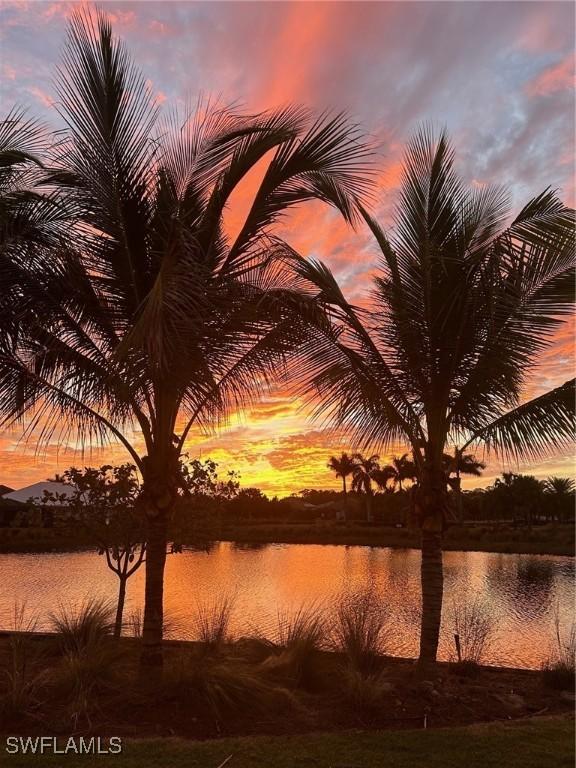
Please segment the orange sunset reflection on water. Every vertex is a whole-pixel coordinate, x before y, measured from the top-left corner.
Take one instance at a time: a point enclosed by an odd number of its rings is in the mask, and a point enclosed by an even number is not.
[[[391,654],[411,657],[417,655],[420,596],[420,553],[416,550],[324,545],[241,545],[221,541],[208,552],[187,551],[167,558],[165,589],[165,603],[169,632],[174,637],[195,638],[197,609],[208,606],[227,596],[233,598],[234,608],[231,630],[235,637],[258,634],[274,638],[278,625],[278,616],[306,606],[320,612],[328,621],[339,598],[370,588],[389,612],[391,630],[388,649]],[[475,552],[446,552],[445,557],[445,594],[443,627],[439,658],[451,658],[453,629],[450,618],[454,603],[478,595],[483,601],[493,626],[493,636],[486,655],[488,664],[538,668],[552,651],[556,614],[565,632],[572,626],[574,598],[574,558],[564,557],[499,554]],[[61,603],[76,605],[88,596],[115,599],[117,583],[102,558],[91,552],[0,555],[4,589],[0,599],[0,628],[9,625],[15,601],[26,603],[27,610],[40,618],[39,628],[46,625],[49,613]],[[125,617],[143,606],[144,569],[130,579]]]

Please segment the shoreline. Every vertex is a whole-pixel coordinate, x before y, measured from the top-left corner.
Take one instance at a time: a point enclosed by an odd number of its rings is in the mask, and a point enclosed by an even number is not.
[[[398,529],[390,527],[361,525],[321,526],[303,523],[280,524],[272,523],[264,524],[256,523],[237,526],[226,526],[202,533],[202,541],[208,542],[225,541],[247,546],[271,544],[300,544],[362,546],[402,549],[420,549],[420,537],[418,531],[411,529]],[[452,527],[445,534],[443,547],[445,551],[480,552],[510,554],[525,554],[575,557],[574,527],[570,525],[557,526],[549,525],[538,526],[531,529],[506,527],[491,525]],[[0,529],[0,554],[14,554],[75,551],[93,549],[91,542],[84,537],[55,529]],[[192,534],[184,534],[179,538],[184,546],[194,546]]]
[[[502,664],[491,664],[483,661],[474,665],[474,669],[479,673],[484,672],[488,674],[516,674],[520,677],[532,678],[541,675],[541,667],[510,666]],[[60,634],[54,630],[24,630],[4,629],[0,627],[0,645],[11,638],[16,637],[40,643],[45,641],[56,642]],[[175,637],[164,637],[162,641],[163,647],[172,651],[186,649],[193,651],[201,651],[205,645],[201,640]],[[223,649],[228,653],[234,653],[234,649],[246,645],[268,647],[267,642],[258,636],[248,634],[228,639],[223,645]],[[392,668],[397,667],[407,667],[412,666],[416,671],[417,661],[417,656],[406,656],[383,653],[378,655],[381,664]],[[447,659],[438,659],[435,663],[435,667],[438,672],[448,672],[459,668],[457,661]],[[114,639],[127,647],[140,649],[141,637],[126,634],[122,634],[120,638]],[[345,654],[339,651],[331,650],[318,650],[314,652],[320,657],[345,659]]]
[[[426,681],[421,678],[416,660],[377,654],[371,657],[369,677],[359,672],[347,650],[307,646],[305,653],[262,638],[246,636],[214,646],[199,641],[169,640],[163,642],[166,677],[157,692],[159,706],[152,711],[142,702],[143,684],[139,677],[141,639],[130,637],[102,639],[93,660],[110,685],[90,690],[93,720],[83,720],[76,729],[79,734],[97,728],[100,734],[132,738],[170,735],[194,741],[223,737],[302,736],[321,729],[336,734],[351,729],[391,732],[412,727],[442,732],[443,728],[518,719],[541,714],[567,716],[573,712],[573,695],[564,681],[560,687],[547,684],[540,670],[439,661]],[[3,723],[11,733],[33,735],[47,731],[59,734],[67,730],[67,720],[61,720],[61,707],[68,703],[68,689],[56,683],[67,679],[66,650],[58,633],[35,633],[19,635],[24,643],[12,644],[12,633],[0,634],[0,655],[9,661],[11,647],[28,647],[31,679],[38,679],[42,695],[40,708],[12,712]],[[214,699],[212,692],[222,690],[235,699]],[[364,694],[358,699],[358,684]],[[121,697],[111,694],[121,690]]]

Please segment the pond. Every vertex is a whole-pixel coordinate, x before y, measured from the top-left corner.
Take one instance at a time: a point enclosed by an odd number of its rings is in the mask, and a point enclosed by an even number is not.
[[[206,552],[188,551],[167,557],[165,588],[165,606],[171,635],[194,639],[197,611],[229,595],[234,601],[232,629],[236,636],[260,633],[274,637],[280,616],[309,605],[328,616],[341,597],[371,588],[389,611],[393,630],[389,649],[395,656],[417,655],[420,590],[419,576],[420,554],[418,550],[354,546],[283,544],[250,545],[219,542]],[[448,552],[444,554],[445,574],[445,604],[440,657],[447,660],[453,652],[453,607],[480,599],[494,629],[485,659],[488,664],[536,668],[549,656],[556,642],[555,622],[557,618],[566,637],[574,622],[574,558],[567,557],[464,552]],[[58,553],[0,554],[0,629],[12,628],[15,605],[25,603],[27,613],[38,619],[38,630],[49,627],[49,614],[63,604],[73,606],[92,596],[115,600],[118,578],[107,569],[104,557],[90,551]],[[144,567],[129,580],[125,617],[138,614],[143,603]]]

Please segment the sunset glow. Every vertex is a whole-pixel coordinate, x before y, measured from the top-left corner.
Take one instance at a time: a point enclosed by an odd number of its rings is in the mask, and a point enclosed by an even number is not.
[[[503,183],[510,188],[513,211],[548,186],[559,189],[564,202],[574,207],[574,5],[567,3],[282,3],[105,3],[104,7],[149,82],[158,104],[184,106],[187,99],[195,103],[200,93],[255,111],[297,102],[320,110],[346,110],[378,144],[378,195],[372,206],[383,224],[390,223],[398,194],[403,146],[417,125],[425,120],[446,124],[457,149],[459,170],[468,184]],[[306,488],[340,488],[340,483],[325,467],[330,454],[356,448],[344,438],[310,422],[306,410],[285,385],[280,385],[259,404],[236,415],[215,434],[191,433],[186,447],[191,457],[212,458],[224,469],[239,470],[243,487],[258,486],[270,495],[285,495]],[[65,34],[65,23],[75,3],[3,2],[0,6],[1,96],[4,113],[14,103],[26,104],[52,127],[59,127],[52,81]],[[377,250],[364,228],[353,232],[333,209],[316,202],[294,210],[280,222],[279,232],[299,253],[325,261],[335,272],[346,295],[356,301],[366,300],[367,282],[377,263]],[[71,440],[55,441],[37,456],[33,439],[27,448],[18,428],[0,433],[0,483],[16,488],[47,478],[71,465],[128,459],[119,446],[87,447],[85,454]],[[536,396],[574,376],[574,322],[564,325],[531,380],[526,396]],[[241,227],[248,200],[258,180],[256,172],[236,191],[225,223],[231,233]],[[541,476],[574,474],[574,458],[569,452],[521,469]],[[482,479],[465,479],[464,487],[487,485],[503,468],[493,461]]]

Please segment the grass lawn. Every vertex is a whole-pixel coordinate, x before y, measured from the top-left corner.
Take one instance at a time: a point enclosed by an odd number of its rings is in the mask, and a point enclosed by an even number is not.
[[[9,768],[25,768],[36,765],[64,768],[109,764],[115,768],[216,768],[231,755],[227,768],[379,768],[501,768],[572,768],[574,764],[574,720],[570,715],[448,729],[405,731],[351,732],[282,737],[251,737],[200,742],[170,739],[124,742],[123,755],[77,756],[70,754],[63,756],[0,756],[0,764]]]

